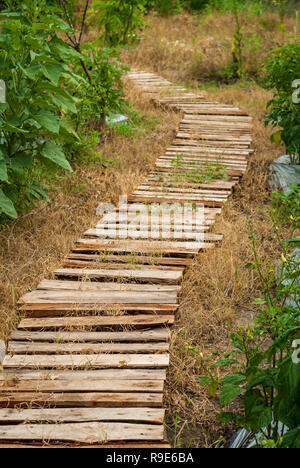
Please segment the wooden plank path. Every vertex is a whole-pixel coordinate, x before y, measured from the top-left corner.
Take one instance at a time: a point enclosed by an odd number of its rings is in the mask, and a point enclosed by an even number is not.
[[[121,210],[104,215],[95,228],[89,229],[74,247],[59,269],[55,270],[55,279],[42,281],[36,290],[28,293],[20,300],[20,310],[23,317],[17,329],[11,333],[0,377],[0,447],[62,447],[69,446],[131,448],[169,448],[165,435],[163,393],[169,359],[170,330],[179,304],[179,295],[184,272],[199,252],[212,248],[223,237],[210,231],[222,207],[247,169],[247,162],[251,152],[251,118],[234,106],[209,101],[150,72],[132,71],[126,76],[157,105],[172,108],[182,113],[183,117],[174,141],[158,159],[143,183],[129,197],[129,212]],[[202,207],[200,223],[193,212],[190,226],[173,211],[168,214],[152,213],[151,224],[148,215],[150,203],[189,204],[195,209]],[[135,203],[141,203],[146,210],[137,216]]]

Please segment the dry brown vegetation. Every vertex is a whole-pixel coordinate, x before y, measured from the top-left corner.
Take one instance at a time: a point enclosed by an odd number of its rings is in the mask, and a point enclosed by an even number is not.
[[[217,75],[231,59],[232,21],[231,15],[202,17],[183,14],[166,19],[151,15],[148,19],[149,26],[139,46],[122,52],[123,61],[133,67],[156,72],[174,82],[187,83],[193,90],[204,89],[208,99],[235,104],[255,118],[253,135],[255,152],[249,163],[249,170],[219,219],[214,231],[224,233],[224,240],[219,247],[198,257],[186,275],[181,300],[181,305],[173,335],[171,351],[171,365],[167,382],[166,403],[169,410],[167,424],[174,429],[174,420],[178,417],[177,443],[183,446],[210,447],[226,431],[216,423],[217,401],[208,397],[206,390],[200,387],[199,378],[203,372],[202,362],[187,351],[187,347],[197,348],[206,357],[216,357],[228,349],[230,331],[238,326],[248,327],[255,315],[255,306],[251,303],[260,293],[256,274],[245,267],[246,263],[253,257],[247,220],[252,220],[260,240],[259,252],[264,260],[277,262],[278,254],[273,241],[274,229],[267,213],[270,198],[266,181],[269,162],[283,151],[269,142],[269,130],[264,127],[266,104],[271,94],[255,83],[240,83],[231,85],[209,86],[209,79]],[[16,302],[23,293],[34,288],[41,279],[49,276],[67,253],[73,243],[83,230],[96,222],[96,206],[100,201],[117,202],[118,194],[130,192],[150,169],[154,161],[169,144],[180,119],[179,115],[156,108],[144,97],[129,87],[127,93],[134,108],[151,119],[160,119],[155,129],[145,126],[144,130],[129,138],[108,130],[99,146],[102,155],[115,163],[110,167],[104,167],[97,159],[85,165],[78,165],[72,177],[61,177],[51,195],[52,205],[42,204],[0,232],[0,327],[2,336],[6,336],[9,329],[18,320]],[[247,66],[254,74],[258,62],[270,48],[285,39],[276,15],[266,14],[261,17],[244,19],[248,39]],[[294,18],[287,21],[287,30],[293,32]]]

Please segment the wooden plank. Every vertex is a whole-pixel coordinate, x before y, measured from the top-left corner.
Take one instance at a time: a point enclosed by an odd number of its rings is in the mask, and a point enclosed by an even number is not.
[[[65,303],[72,304],[122,304],[126,303],[131,304],[177,304],[177,293],[172,291],[168,292],[155,292],[127,291],[92,291],[88,290],[84,291],[74,291],[63,290],[51,291],[37,290],[26,294],[21,298],[20,303],[31,304],[40,304],[57,303],[61,304]]]
[[[138,203],[147,203],[145,202],[152,203],[177,203],[179,202],[178,198],[170,196],[149,196],[149,197],[137,195],[133,195],[129,197],[130,201]],[[203,199],[195,201],[191,198],[186,198],[180,201],[183,203],[190,202],[201,205],[217,207],[221,207],[224,203],[223,201],[207,200],[203,197]],[[199,244],[199,249],[204,249],[208,247],[212,247],[214,245],[208,246],[204,243]],[[158,164],[156,165],[159,167],[165,167]]]
[[[134,327],[144,328],[147,327],[172,325],[174,322],[174,315],[142,315],[126,316],[122,315],[120,316],[97,316],[71,317],[37,318],[30,318],[22,319],[18,327],[20,330],[37,330],[58,329],[62,328],[66,329],[71,328],[78,327],[83,329],[89,327]]]
[[[194,156],[192,157],[184,156],[182,160],[180,160],[180,166],[176,167],[177,171],[178,170],[184,171],[187,167],[195,170],[205,169],[206,171],[210,168],[207,168],[207,163],[209,158],[203,157]],[[231,168],[235,168],[242,169],[247,167],[247,161],[238,161],[228,160],[221,158],[211,158],[210,161],[212,163],[220,166],[220,169]],[[174,162],[173,156],[166,155],[159,158],[156,162],[156,164],[164,164],[167,166],[171,165],[172,168],[174,168]]]
[[[161,236],[165,239],[168,239],[182,241],[182,240],[191,241],[213,242],[221,240],[222,236],[213,233],[205,232],[208,231],[201,226],[187,226],[180,224],[182,225],[175,226],[176,230],[171,229],[172,226],[165,225],[161,226],[152,226],[151,232],[154,238],[154,233],[157,237]],[[150,228],[146,227],[145,230],[142,229],[138,232],[136,234],[132,233],[132,237],[129,233],[128,238],[132,238],[141,237],[145,234],[145,236],[149,237]],[[90,229],[87,234],[87,238],[89,235],[91,238],[100,237],[101,239],[101,234],[98,229]],[[116,238],[123,238],[122,231],[108,230],[108,237],[110,233],[117,233]]]
[[[48,407],[136,407],[162,407],[163,393],[112,393],[90,392],[77,393],[75,392],[70,393],[26,392],[0,392],[0,408],[17,407],[21,405],[31,407],[40,407],[44,405]]]
[[[177,177],[185,175],[182,171],[182,168],[181,170],[177,170],[168,166],[167,168],[165,164],[159,164],[161,165],[155,167],[156,172],[162,174],[160,173],[165,173],[177,178]],[[245,171],[229,168],[225,168],[224,172],[227,177],[234,178],[239,178],[243,176]],[[218,209],[215,207],[209,207],[209,209]],[[197,175],[197,172],[194,174]]]
[[[169,239],[171,234],[172,238],[181,239],[178,237],[180,233],[185,232],[190,234],[194,232],[196,224],[191,218],[191,224],[185,223],[181,220],[177,222],[171,223],[158,222],[155,224],[137,224],[132,230],[132,225],[122,225],[118,224],[112,225],[98,225],[96,229],[91,229],[85,232],[85,237],[108,237],[112,236],[122,238],[124,238],[124,233],[129,238],[140,238],[138,237],[148,238],[150,234],[153,236],[156,231],[161,232],[165,239]],[[199,219],[199,224],[197,221],[197,226],[198,232],[206,232],[210,230],[210,225],[203,225]]]
[[[30,304],[24,305],[19,309],[29,317],[66,317],[75,316],[79,317],[96,316],[114,316],[143,314],[156,315],[173,315],[178,309],[179,305],[159,304],[77,304],[67,303],[63,304],[55,303],[53,304]]]
[[[161,182],[155,184],[152,182],[150,183],[145,183],[141,185],[137,188],[137,191],[158,191],[162,190],[166,192],[174,192],[180,194],[191,194],[206,195],[226,197],[231,194],[231,187],[229,189],[222,187],[219,185],[217,189],[215,189],[211,186],[208,185],[204,188],[196,188],[174,187],[170,186],[170,184]],[[151,217],[150,221],[154,224],[159,219],[158,217],[153,219]],[[161,219],[168,221],[168,218],[166,217]],[[203,223],[205,223],[205,219],[203,219]],[[132,192],[136,194],[136,191]],[[130,226],[130,223],[127,224]]]
[[[248,116],[213,116],[209,115],[205,116],[192,112],[193,113],[185,113],[184,116],[187,120],[192,120],[194,121],[207,123],[208,122],[212,122],[216,124],[222,123],[229,122],[233,124],[235,123],[239,124],[240,123],[244,123],[248,125],[250,129],[251,128],[253,127],[253,118]],[[202,108],[202,105],[201,107],[198,108]]]
[[[127,380],[104,380],[92,381],[76,379],[71,380],[23,380],[19,381],[13,380],[0,381],[0,397],[2,393],[25,392],[52,392],[56,393],[71,392],[76,392],[80,393],[84,392],[127,393],[143,392],[158,393],[162,393],[163,391],[164,381],[154,380]]]
[[[191,247],[187,246],[188,243],[184,242],[158,241],[150,240],[152,241],[136,240],[110,240],[104,239],[94,240],[80,239],[76,242],[78,247],[89,246],[89,248],[93,248],[99,252],[102,248],[108,252],[118,252],[122,251],[127,252],[151,252],[154,254],[164,253],[166,255],[170,255],[178,253],[185,253],[195,255],[200,249],[206,247],[201,243],[195,243],[195,246]]]
[[[13,369],[4,369],[0,374],[0,381],[7,380],[13,380],[17,381],[26,380],[38,381],[43,380],[56,380],[73,381],[74,379],[87,381],[110,380],[166,380],[166,370],[158,368],[152,369],[135,369],[127,368],[123,369],[117,368],[113,368],[89,370],[88,369],[82,370],[72,369],[74,370],[56,369],[47,370],[45,369]]]
[[[189,186],[192,188],[197,187],[201,189],[211,189],[217,191],[219,190],[228,192],[229,190],[230,194],[237,182],[233,180],[229,181],[220,179],[213,180],[210,182],[203,182],[205,183],[197,182],[193,183],[184,181],[178,181],[172,180],[172,176],[165,175],[165,177],[162,176],[162,180],[161,181],[159,175],[157,175],[153,174],[149,175],[145,182],[145,185],[159,186],[161,183],[168,184],[169,187],[184,187],[188,188]],[[204,218],[204,224],[211,222],[211,220]]]
[[[87,342],[98,343],[108,342],[112,343],[115,342],[119,343],[123,342],[144,343],[149,343],[165,341],[168,342],[170,339],[170,329],[166,328],[158,328],[146,330],[127,331],[119,332],[82,332],[78,331],[66,332],[30,332],[19,330],[12,331],[9,338],[14,341],[43,342],[56,343],[70,342],[73,343]]]
[[[164,353],[169,351],[169,345],[167,342],[147,343],[107,343],[103,344],[87,343],[32,343],[15,341],[10,341],[8,345],[8,353],[17,354],[81,354],[116,353],[139,353],[143,354],[150,353]]]
[[[180,145],[179,146],[173,145],[166,148],[166,154],[180,154],[186,152],[190,153],[203,154],[209,156],[209,154],[229,157],[230,156],[234,156],[238,158],[243,157],[247,157],[254,151],[250,149],[219,147],[215,147],[215,148],[208,146],[207,147],[203,146],[195,147],[195,148],[188,146],[186,148]]]
[[[164,418],[165,410],[161,408],[130,408],[59,408],[61,409],[51,408],[23,409],[8,408],[0,408],[0,419],[1,423],[40,423],[44,422],[48,423],[97,422],[105,421],[106,422],[112,421],[123,422],[138,422],[152,424],[161,424]]]
[[[188,243],[188,248],[184,248],[180,247],[169,250],[150,249],[148,250],[144,249],[140,253],[146,254],[150,254],[154,256],[161,257],[175,257],[194,258],[198,254],[200,250],[206,249],[214,246],[206,243],[199,248],[190,248]],[[109,249],[101,248],[99,241],[95,242],[91,242],[91,240],[87,239],[82,239],[82,242],[72,249],[72,253],[95,253],[107,255],[112,254],[116,254],[130,253],[130,250],[122,247],[113,247]],[[109,279],[110,275],[107,271],[103,273],[103,278]],[[133,251],[132,256],[138,256],[140,252]],[[135,278],[132,272],[128,276],[129,279]],[[123,278],[118,273],[117,275],[113,273],[111,276]],[[139,281],[143,280],[143,273],[139,279],[137,275],[137,280]],[[137,268],[140,268],[135,266],[136,273],[138,273]],[[164,283],[162,282],[166,282],[162,280],[157,282]],[[151,282],[155,282],[150,279],[149,280]],[[169,284],[177,284],[172,282]],[[143,268],[143,272],[146,270]]]
[[[133,424],[127,423],[121,424],[117,423],[97,422],[91,422],[89,423],[47,424],[31,424],[12,426],[13,425],[0,426],[0,440],[10,440],[31,441],[35,440],[44,441],[58,440],[71,442],[92,443],[100,444],[111,441],[126,440],[152,440],[163,441],[164,437],[164,425]]]
[[[71,281],[63,280],[65,281],[55,280],[43,280],[37,287],[38,290],[71,290],[94,291],[105,291],[146,292],[179,292],[181,288],[180,286],[172,285],[163,285],[157,284],[153,285],[149,284],[120,283],[113,283],[82,281]]]
[[[179,284],[182,280],[184,268],[177,270],[165,270],[150,268],[145,268],[141,269],[137,268],[129,269],[130,268],[119,269],[113,265],[110,270],[106,269],[87,269],[73,268],[64,268],[55,270],[55,275],[58,277],[79,277],[93,279],[103,279],[128,280],[133,280],[143,282],[166,284]],[[94,249],[95,243],[91,244],[89,242],[82,245],[87,246],[92,245],[91,249]]]
[[[105,215],[101,218],[101,222],[119,222],[124,221],[126,222],[130,220],[136,219],[137,216],[145,216],[146,214],[151,215],[151,206],[147,208],[145,212],[142,207],[137,207],[136,204],[132,204],[128,203],[128,209],[122,210],[117,210],[113,213],[109,213]],[[210,215],[216,215],[221,213],[221,209],[209,208],[204,208],[204,214],[209,216]],[[155,175],[160,172],[154,167],[150,174]],[[154,207],[156,213],[157,211],[157,207]]]
[[[117,263],[121,269],[124,268],[124,264],[130,264],[134,267],[138,264],[140,269],[144,265],[150,265],[159,267],[164,266],[187,266],[192,263],[192,259],[188,258],[172,257],[158,257],[137,255],[133,256],[123,255],[106,255],[102,256],[93,254],[89,254],[71,253],[66,260],[62,262],[64,267],[86,268],[95,269],[109,265],[111,263]]]
[[[50,368],[85,368],[89,369],[98,368],[160,368],[168,367],[169,363],[169,354],[137,354],[117,354],[85,355],[81,354],[77,355],[22,355],[6,356],[3,363],[4,369],[11,368]]]

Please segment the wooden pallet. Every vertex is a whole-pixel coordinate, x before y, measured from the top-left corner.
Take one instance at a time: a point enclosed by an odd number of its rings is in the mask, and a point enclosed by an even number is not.
[[[251,118],[233,106],[204,101],[203,96],[194,94],[154,74],[140,71],[132,71],[126,76],[157,105],[169,107],[179,111],[183,116],[177,135],[145,180],[129,197],[129,204],[139,202],[148,207],[150,203],[190,203],[194,206],[204,206],[202,222],[197,227],[202,238],[192,243],[192,229],[185,226],[186,238],[182,241],[180,221],[174,229],[171,217],[158,215],[156,220],[157,238],[148,239],[149,221],[147,214],[137,217],[134,209],[129,214],[121,211],[105,215],[97,226],[88,230],[76,243],[61,267],[55,271],[55,279],[42,281],[36,290],[28,293],[20,301],[20,312],[23,317],[17,329],[11,333],[0,377],[0,447],[64,447],[69,446],[129,448],[169,448],[165,438],[163,393],[169,359],[170,330],[179,304],[179,294],[184,273],[198,253],[213,247],[223,237],[211,232],[211,227],[241,176],[246,172],[248,159],[251,154]],[[210,181],[198,179],[201,171],[217,166],[224,177]],[[136,220],[139,224],[139,234],[130,229]],[[163,240],[159,237],[163,228],[164,234]]]

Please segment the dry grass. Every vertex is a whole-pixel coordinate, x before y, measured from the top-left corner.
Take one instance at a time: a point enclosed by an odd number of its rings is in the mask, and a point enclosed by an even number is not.
[[[271,95],[258,85],[242,84],[215,86],[207,86],[207,79],[220,71],[230,61],[232,37],[232,18],[228,15],[202,18],[184,14],[173,18],[164,19],[153,16],[149,17],[149,28],[140,44],[134,49],[126,49],[122,54],[123,60],[133,67],[157,72],[174,82],[188,83],[193,90],[205,89],[207,98],[237,105],[255,118],[253,134],[255,153],[251,159],[248,172],[220,217],[215,230],[224,234],[225,238],[219,247],[205,254],[200,254],[187,274],[183,286],[180,312],[177,318],[171,346],[171,365],[167,382],[166,403],[168,410],[167,424],[172,428],[177,414],[182,446],[210,447],[228,428],[221,428],[216,422],[217,400],[208,397],[206,390],[199,386],[199,378],[203,371],[202,364],[186,351],[186,346],[197,348],[207,357],[214,358],[228,349],[230,330],[251,324],[256,312],[252,302],[260,293],[256,274],[245,267],[246,263],[253,257],[247,221],[252,220],[261,242],[259,249],[262,258],[277,262],[278,252],[273,240],[274,231],[268,216],[269,196],[266,186],[268,164],[282,151],[269,143],[269,130],[264,129],[265,107]],[[36,210],[21,217],[1,234],[0,298],[0,314],[1,334],[5,335],[16,319],[16,301],[24,293],[33,288],[56,267],[85,228],[96,223],[95,208],[100,201],[116,202],[119,193],[128,193],[150,169],[154,161],[170,142],[179,120],[179,115],[152,108],[147,99],[129,89],[128,93],[133,106],[149,116],[162,118],[158,127],[134,138],[127,138],[108,132],[99,148],[103,155],[117,161],[116,165],[110,169],[95,165],[77,167],[72,179],[63,178],[52,193],[52,205],[39,205]],[[283,40],[277,17],[267,14],[258,19],[250,18],[244,20],[247,33],[252,40],[252,51],[247,60],[248,68],[264,57],[265,51]],[[263,46],[255,50],[253,45],[263,32]],[[292,31],[294,19],[290,19],[286,30]],[[86,177],[92,182],[88,185],[82,182]]]
[[[153,15],[149,16],[148,21],[149,27],[144,34],[139,46],[133,51],[129,49],[122,54],[124,61],[130,65],[151,71],[158,72],[168,79],[178,82],[193,84],[198,81],[218,81],[223,72],[225,67],[229,65],[232,59],[232,51],[234,27],[234,20],[231,14],[192,15],[184,13],[172,18],[163,18]],[[260,75],[262,67],[261,63],[272,48],[286,41],[293,34],[296,23],[295,16],[286,19],[286,27],[282,28],[278,15],[270,12],[260,17],[243,14],[241,22],[243,26],[244,46],[243,54],[245,58],[244,66],[250,75]]]

